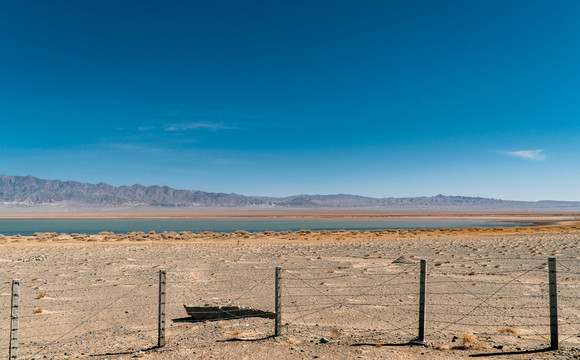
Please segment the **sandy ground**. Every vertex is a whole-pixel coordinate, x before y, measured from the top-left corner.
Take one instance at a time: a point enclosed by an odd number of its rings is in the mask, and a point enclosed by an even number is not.
[[[515,352],[509,359],[569,359],[580,355],[580,225],[565,224],[555,226],[479,229],[403,230],[245,233],[134,233],[118,235],[106,232],[98,235],[40,234],[29,237],[0,237],[0,267],[5,278],[0,290],[0,309],[5,320],[0,323],[0,351],[8,355],[11,279],[21,280],[19,347],[19,358],[169,359],[447,359],[466,358],[470,355]],[[251,318],[205,322],[187,322],[183,304],[238,305],[274,311],[274,273],[276,265],[282,267],[282,335],[273,339],[274,320]],[[547,257],[557,258],[559,302],[558,307],[560,351],[528,352],[547,348],[550,343]],[[159,269],[167,269],[167,345],[160,349],[150,349],[157,344]],[[427,262],[425,344],[406,345],[418,335],[419,259]]]

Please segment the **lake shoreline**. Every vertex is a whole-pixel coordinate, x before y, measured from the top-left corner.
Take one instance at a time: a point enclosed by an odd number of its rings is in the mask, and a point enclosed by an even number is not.
[[[462,236],[484,236],[538,234],[552,233],[556,234],[567,233],[580,233],[580,223],[564,225],[547,225],[480,227],[450,228],[398,229],[352,230],[315,230],[303,229],[295,231],[270,231],[252,232],[241,230],[230,232],[218,232],[166,231],[162,232],[150,231],[135,231],[124,233],[116,233],[108,231],[103,231],[96,234],[71,233],[38,232],[33,235],[6,235],[0,234],[0,244],[15,243],[36,243],[43,242],[60,243],[91,242],[95,243],[126,242],[136,242],[147,241],[153,243],[193,242],[219,242],[238,241],[264,243],[295,242],[328,241],[343,237],[347,240],[391,240],[401,238],[416,238],[420,239],[453,237]]]

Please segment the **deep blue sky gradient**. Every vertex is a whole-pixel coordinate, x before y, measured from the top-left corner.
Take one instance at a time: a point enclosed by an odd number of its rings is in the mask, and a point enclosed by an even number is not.
[[[0,1],[0,174],[31,175],[43,178],[128,185],[136,183],[255,195],[286,195],[302,193],[350,193],[373,196],[467,195],[526,200],[555,199],[580,201],[580,1],[207,1],[22,1]]]

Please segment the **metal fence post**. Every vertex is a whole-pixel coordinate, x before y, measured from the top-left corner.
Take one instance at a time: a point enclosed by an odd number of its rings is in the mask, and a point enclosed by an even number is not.
[[[166,321],[165,317],[166,313],[165,311],[166,301],[166,270],[162,268],[159,272],[159,297],[158,320],[158,347],[165,347],[165,325]]]
[[[19,308],[20,286],[20,280],[14,279],[12,282],[11,312],[10,340],[9,349],[9,360],[17,359],[18,341],[19,315]]]
[[[275,276],[275,329],[274,336],[279,336],[281,333],[281,309],[282,305],[281,300],[282,293],[281,288],[281,267],[276,267]]]
[[[418,335],[417,342],[424,342],[425,332],[425,300],[426,266],[426,260],[420,260],[420,285],[419,308],[419,318],[418,331]]]
[[[549,295],[550,317],[550,327],[551,343],[550,349],[555,350],[559,348],[558,340],[558,336],[557,297],[557,280],[556,261],[556,257],[549,257],[548,261],[549,277]]]

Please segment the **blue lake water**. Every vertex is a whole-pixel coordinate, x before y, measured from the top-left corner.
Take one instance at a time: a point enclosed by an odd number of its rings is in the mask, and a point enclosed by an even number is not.
[[[220,232],[233,232],[239,230],[243,230],[251,232],[274,231],[296,231],[302,229],[309,229],[314,231],[325,230],[360,230],[393,229],[490,227],[501,226],[517,226],[534,225],[530,223],[521,223],[481,220],[423,219],[282,219],[260,218],[220,218],[216,219],[164,218],[86,218],[72,219],[0,219],[0,233],[8,236],[19,234],[25,236],[32,235],[36,232],[94,234],[104,231],[111,231],[117,233],[124,233],[136,231],[152,231],[161,232],[165,231]]]

